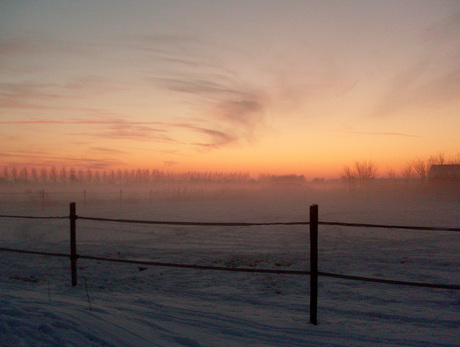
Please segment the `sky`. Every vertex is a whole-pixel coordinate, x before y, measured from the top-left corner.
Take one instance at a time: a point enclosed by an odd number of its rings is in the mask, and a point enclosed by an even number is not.
[[[378,1],[367,0],[327,1],[213,0],[185,1],[28,1],[0,1],[0,166],[62,166],[105,170],[135,168],[183,172],[200,171],[300,174],[313,178],[338,176],[345,166],[357,161],[372,160],[382,175],[390,169],[397,171],[413,159],[442,152],[452,156],[460,152],[460,2],[436,0]]]

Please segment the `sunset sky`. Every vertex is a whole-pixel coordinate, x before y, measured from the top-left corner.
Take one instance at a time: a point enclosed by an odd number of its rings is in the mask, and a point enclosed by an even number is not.
[[[353,1],[233,1],[229,0],[189,1],[0,1],[0,166],[61,166],[98,169],[145,168],[169,171],[248,171],[252,173],[303,174],[307,177],[334,177],[355,160],[374,160],[382,175],[392,167],[396,172],[408,161],[440,152],[455,156],[460,150],[460,1],[373,1],[369,0]]]

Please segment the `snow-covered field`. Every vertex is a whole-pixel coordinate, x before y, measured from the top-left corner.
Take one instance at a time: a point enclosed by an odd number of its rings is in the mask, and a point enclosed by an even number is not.
[[[460,346],[460,291],[378,284],[320,277],[319,292],[319,326],[309,325],[309,277],[300,275],[244,273],[150,267],[142,271],[135,265],[79,259],[78,264],[79,284],[72,288],[70,281],[70,260],[63,258],[0,252],[0,346],[313,346],[424,345]],[[460,228],[460,198],[457,192],[450,195],[431,192],[397,192],[335,191],[292,188],[285,191],[280,189],[209,199],[169,199],[120,204],[88,201],[86,208],[77,200],[77,215],[92,217],[209,222],[275,222],[308,221],[309,204],[319,204],[320,220],[325,221],[452,227]],[[307,226],[208,227],[124,224],[77,220],[78,253],[86,255],[190,264],[270,269],[309,270],[309,235]],[[319,270],[325,272],[440,284],[460,284],[460,233],[319,226]],[[37,220],[0,218],[0,246],[39,251],[69,253],[69,220]],[[68,201],[63,200],[49,205],[3,202],[0,206],[0,214],[47,216],[66,216],[69,212]]]

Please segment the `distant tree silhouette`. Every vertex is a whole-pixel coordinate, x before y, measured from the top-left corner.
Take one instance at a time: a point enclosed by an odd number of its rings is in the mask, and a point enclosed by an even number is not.
[[[40,180],[44,183],[46,183],[48,180],[48,172],[46,168],[42,168],[40,171]]]
[[[29,172],[27,168],[28,167],[23,167],[19,173],[19,181],[22,183],[27,183],[29,179]]]
[[[93,176],[93,178],[94,182],[99,183],[100,183],[101,180],[100,173],[99,171],[96,171]]]
[[[85,173],[82,169],[78,169],[76,174],[78,182],[85,182]]]
[[[12,182],[16,183],[18,179],[18,173],[16,167],[13,166],[11,170],[11,176]]]
[[[65,166],[61,168],[59,179],[62,183],[66,183],[67,181],[67,170]]]
[[[85,176],[85,180],[87,183],[91,183],[93,179],[93,174],[92,170],[88,168],[86,171]]]
[[[77,182],[77,175],[76,171],[72,166],[69,170],[68,177],[69,182],[73,183]]]
[[[377,177],[377,168],[373,161],[364,161],[360,162],[356,161],[352,167],[345,166],[343,170],[345,177],[351,187],[356,183],[362,183],[366,184]]]
[[[408,163],[401,171],[401,175],[403,178],[407,186],[414,173],[414,169],[412,163]]]
[[[34,166],[31,170],[31,173],[32,179],[34,183],[38,183],[39,181],[39,174],[36,168]]]
[[[52,183],[57,183],[58,181],[58,173],[56,167],[52,166],[49,173],[49,177]]]
[[[419,177],[422,183],[426,182],[427,175],[429,171],[430,166],[428,161],[420,158],[417,158],[417,159],[413,161],[413,167],[416,173]]]
[[[5,166],[3,169],[3,180],[6,182],[8,182],[9,178],[9,174],[8,167]]]
[[[431,155],[429,159],[428,160],[428,172],[432,165],[443,165],[447,164],[447,160],[445,155],[444,152],[439,152],[439,153],[435,155]]]

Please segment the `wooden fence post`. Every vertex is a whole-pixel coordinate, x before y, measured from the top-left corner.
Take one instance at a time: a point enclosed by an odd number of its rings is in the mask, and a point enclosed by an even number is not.
[[[310,323],[316,325],[318,324],[317,319],[317,310],[318,288],[318,205],[311,205],[310,208]]]
[[[71,280],[72,286],[77,286],[77,261],[78,255],[77,257],[76,242],[76,221],[77,217],[76,212],[76,202],[72,202],[70,205],[70,217],[69,215],[70,221],[70,250],[71,272]]]

